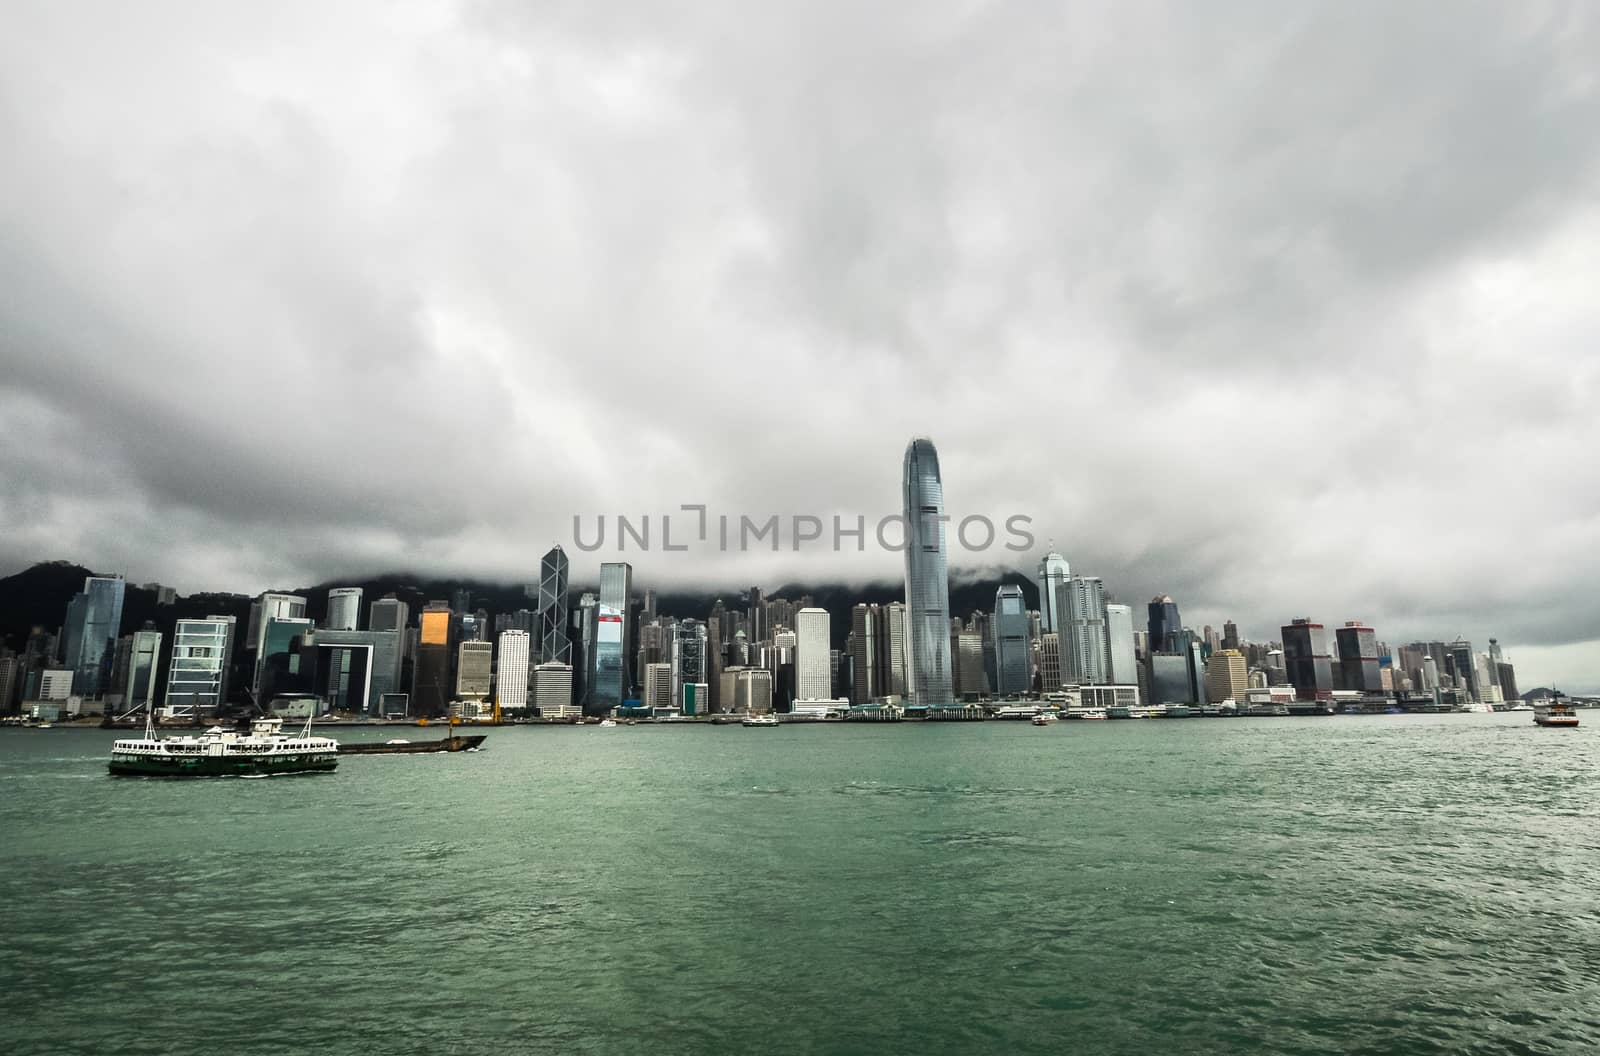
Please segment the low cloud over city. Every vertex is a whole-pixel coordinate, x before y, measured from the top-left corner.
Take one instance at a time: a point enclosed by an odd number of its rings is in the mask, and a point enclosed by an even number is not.
[[[580,581],[618,553],[574,546],[574,518],[712,515],[877,519],[899,511],[902,453],[914,434],[937,441],[950,515],[990,517],[1002,534],[989,552],[950,551],[955,573],[1034,568],[1050,544],[1126,602],[1171,593],[1193,625],[1231,620],[1261,639],[1295,616],[1368,622],[1387,640],[1498,637],[1526,684],[1593,685],[1600,654],[1600,474],[1595,473],[1600,324],[1600,13],[1584,4],[988,4],[937,1],[912,5],[740,4],[294,3],[11,3],[0,42],[0,392],[0,576],[54,557],[190,590],[262,591],[386,569],[533,581],[542,552],[561,542]],[[713,587],[896,579],[904,566],[869,536],[864,546],[632,553],[639,584]],[[1033,549],[1006,551],[1005,519],[1030,518]]]

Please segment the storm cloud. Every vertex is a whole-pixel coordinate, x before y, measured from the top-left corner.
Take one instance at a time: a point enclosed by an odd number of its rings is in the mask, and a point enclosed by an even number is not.
[[[1171,592],[1195,626],[1231,618],[1260,640],[1292,616],[1367,620],[1386,639],[1498,635],[1526,685],[1600,683],[1600,476],[1593,469],[1600,374],[1600,17],[1590,4],[920,4],[84,3],[8,3],[0,47],[0,573],[53,556],[180,586],[248,591],[388,568],[527,580],[551,542],[572,546],[572,517],[664,515],[692,502],[732,516],[893,514],[906,439],[927,433],[939,444],[951,513],[1032,517],[1035,550],[952,555],[956,566],[1034,568],[1047,540],[1126,601]],[[637,583],[718,585],[896,576],[899,554],[868,549],[633,554]]]

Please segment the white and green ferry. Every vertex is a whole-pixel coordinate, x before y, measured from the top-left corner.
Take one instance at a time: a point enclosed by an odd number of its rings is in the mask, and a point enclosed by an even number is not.
[[[283,734],[280,718],[256,718],[247,733],[214,727],[200,734],[158,738],[148,722],[143,738],[116,740],[109,765],[111,775],[179,777],[264,776],[334,771],[340,745],[332,738],[310,736],[310,719],[298,734]]]

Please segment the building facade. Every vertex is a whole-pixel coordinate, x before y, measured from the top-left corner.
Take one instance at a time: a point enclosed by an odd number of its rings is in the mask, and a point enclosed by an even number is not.
[[[327,601],[327,613],[324,622],[324,629],[346,631],[358,630],[363,596],[362,587],[342,587],[329,589]]]
[[[1070,576],[1070,565],[1063,556],[1052,550],[1041,559],[1038,569],[1037,582],[1039,592],[1041,627],[1041,633],[1060,632],[1063,628],[1062,614],[1058,610],[1058,595]]]
[[[563,719],[576,717],[581,711],[573,703],[573,670],[570,664],[552,661],[538,664],[533,671],[532,703],[541,718]]]
[[[1359,621],[1348,621],[1345,625],[1336,629],[1335,634],[1338,659],[1338,689],[1360,692],[1370,695],[1378,695],[1384,693],[1375,631]]]
[[[1105,604],[1107,652],[1110,683],[1120,685],[1135,685],[1138,681],[1137,649],[1133,621],[1133,608],[1124,604]]]
[[[1247,662],[1243,653],[1236,649],[1222,649],[1212,654],[1206,665],[1206,687],[1209,700],[1218,703],[1228,700],[1232,700],[1242,705],[1246,700],[1249,687],[1249,675]]]
[[[1148,619],[1149,645],[1151,651],[1176,651],[1173,646],[1174,636],[1182,632],[1182,624],[1178,607],[1169,594],[1153,598],[1148,607]]]
[[[264,707],[267,702],[260,699],[262,691],[262,675],[266,641],[269,625],[272,620],[302,619],[306,616],[307,600],[301,596],[271,593],[263,593],[252,606],[247,639],[253,660],[252,687],[260,704]]]
[[[420,614],[420,627],[413,668],[411,712],[414,717],[436,718],[446,715],[453,687],[452,658],[452,620],[449,605],[442,601],[431,601]]]
[[[123,694],[124,707],[129,708],[150,706],[154,703],[163,637],[162,633],[148,626],[132,635],[126,682],[120,688]]]
[[[369,615],[369,629],[375,631],[403,631],[409,624],[409,606],[391,594],[372,603]]]
[[[531,669],[531,635],[521,630],[505,630],[498,635],[495,669],[495,700],[502,712],[526,710],[530,706],[529,677]]]
[[[539,659],[541,663],[550,662],[573,663],[571,644],[568,634],[568,560],[562,548],[556,545],[542,557],[538,596],[538,617],[540,630]]]
[[[1015,585],[1001,585],[996,592],[991,630],[994,641],[997,680],[994,692],[1000,696],[1013,696],[1026,693],[1031,685],[1031,659],[1028,641],[1028,613],[1021,588]]]
[[[646,664],[643,694],[641,700],[644,705],[652,710],[660,710],[673,709],[673,673],[671,664],[662,662]]]
[[[1102,580],[1097,577],[1074,576],[1066,582],[1064,613],[1066,628],[1063,638],[1063,663],[1068,684],[1104,684],[1111,681],[1107,656],[1107,616]]]
[[[954,704],[949,632],[950,624],[946,529],[941,475],[937,451],[929,438],[914,438],[906,449],[903,467],[907,626],[910,662],[907,680],[907,699],[915,705],[939,707]]]
[[[830,650],[831,617],[826,609],[813,607],[799,610],[796,617],[796,699],[805,700],[827,699],[832,697]]]
[[[459,642],[457,659],[456,698],[463,700],[487,700],[492,693],[493,649],[490,642],[475,640]]]
[[[197,717],[213,715],[226,700],[226,675],[231,659],[233,639],[236,624],[234,616],[208,616],[204,619],[179,619],[175,625],[164,703],[168,716]]]
[[[108,683],[121,623],[126,584],[120,577],[88,576],[85,580],[82,592],[69,602],[67,619],[63,627],[63,636],[66,647],[65,663],[74,673],[74,694],[87,698],[99,696],[110,688]]]
[[[1331,700],[1333,688],[1332,660],[1326,628],[1305,618],[1298,618],[1282,628],[1285,675],[1289,683],[1295,687],[1297,699],[1309,701]]]
[[[633,656],[633,640],[632,627],[628,618],[632,596],[632,566],[626,562],[605,562],[600,565],[599,603],[602,607],[622,615],[620,647],[620,654],[624,659]],[[624,699],[632,688],[628,662],[618,667],[621,680],[616,692],[618,702]]]

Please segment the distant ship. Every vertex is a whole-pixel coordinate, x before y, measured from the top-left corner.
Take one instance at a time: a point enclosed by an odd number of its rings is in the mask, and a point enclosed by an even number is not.
[[[742,725],[748,727],[776,727],[780,725],[779,721],[776,715],[768,713],[766,714],[750,715],[742,720]]]
[[[254,719],[247,734],[215,726],[196,736],[157,737],[148,719],[143,737],[115,740],[109,767],[111,775],[178,777],[265,776],[334,771],[340,744],[332,738],[310,736],[310,719],[298,734],[283,734],[281,718],[267,717]]]

